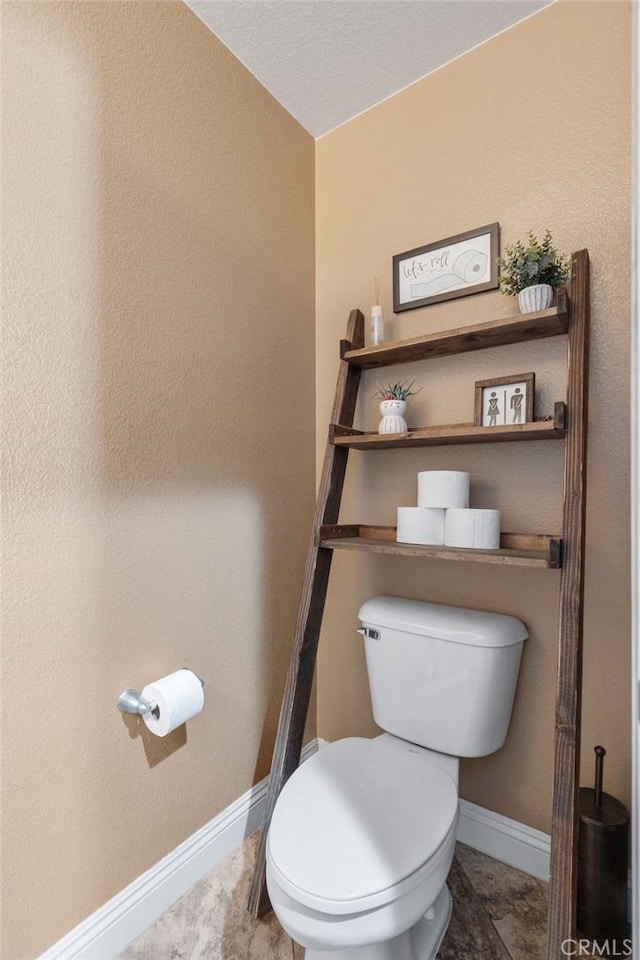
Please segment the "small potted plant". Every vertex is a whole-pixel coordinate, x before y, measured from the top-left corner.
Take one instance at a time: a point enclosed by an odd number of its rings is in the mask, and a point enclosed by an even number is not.
[[[522,313],[534,312],[548,308],[552,302],[554,289],[563,286],[570,276],[570,260],[555,249],[550,231],[546,229],[541,243],[531,231],[529,231],[526,244],[521,241],[506,247],[504,254],[498,261],[501,271],[500,290],[507,295],[518,296],[519,307]]]
[[[379,397],[381,401],[379,407],[382,418],[378,427],[378,434],[397,433],[406,433],[408,428],[404,417],[408,397],[417,394],[422,388],[414,391],[415,380],[409,383],[401,382],[384,386],[375,392],[374,397]]]

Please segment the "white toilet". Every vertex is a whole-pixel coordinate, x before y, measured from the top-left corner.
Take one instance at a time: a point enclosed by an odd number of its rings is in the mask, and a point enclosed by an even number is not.
[[[445,881],[453,858],[458,807],[458,757],[482,757],[502,747],[509,726],[526,628],[519,620],[508,616],[384,596],[368,600],[360,610],[374,718],[386,732],[375,739],[349,738],[334,742],[314,755],[289,778],[276,804],[267,840],[267,884],[272,906],[284,930],[306,949],[306,960],[434,960],[451,917],[451,898]]]

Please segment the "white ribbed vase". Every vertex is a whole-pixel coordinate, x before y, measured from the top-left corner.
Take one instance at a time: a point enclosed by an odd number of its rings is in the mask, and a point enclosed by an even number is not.
[[[406,433],[408,428],[404,416],[406,409],[406,400],[382,400],[379,407],[382,418],[377,429],[379,434],[398,433]]]
[[[522,313],[528,313],[537,312],[546,309],[551,306],[553,298],[553,288],[548,284],[537,284],[524,288],[518,295],[519,308]]]

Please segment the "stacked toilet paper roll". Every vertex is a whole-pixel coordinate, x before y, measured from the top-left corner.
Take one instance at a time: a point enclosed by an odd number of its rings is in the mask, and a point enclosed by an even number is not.
[[[397,529],[396,538],[398,542],[429,545],[441,545],[477,549],[498,549],[500,545],[500,514],[499,510],[469,509],[470,474],[460,471],[423,471],[418,474],[418,507],[399,507],[397,513]]]
[[[418,474],[418,507],[399,507],[397,511],[397,529],[396,538],[398,542],[431,545],[443,545],[445,541],[445,517],[448,508],[468,506],[469,496],[470,477],[468,473],[457,471],[423,471]]]
[[[470,477],[469,473],[457,471],[423,471],[418,474],[418,506],[425,508],[440,508],[444,509],[457,508],[467,508],[469,503]]]
[[[445,518],[445,510],[416,507],[398,507],[397,512],[397,541],[407,543],[431,545],[440,545],[444,544]]]
[[[493,509],[454,509],[446,510],[444,543],[448,546],[481,549],[498,549],[500,545],[500,511]]]

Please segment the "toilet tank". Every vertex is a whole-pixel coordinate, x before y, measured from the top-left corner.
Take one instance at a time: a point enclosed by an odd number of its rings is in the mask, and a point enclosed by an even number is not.
[[[436,751],[458,757],[475,757],[487,755],[499,749],[505,741],[511,716],[524,640],[528,635],[524,623],[510,616],[388,596],[379,596],[366,601],[358,613],[363,629],[367,667],[374,717],[377,724],[388,733]]]

